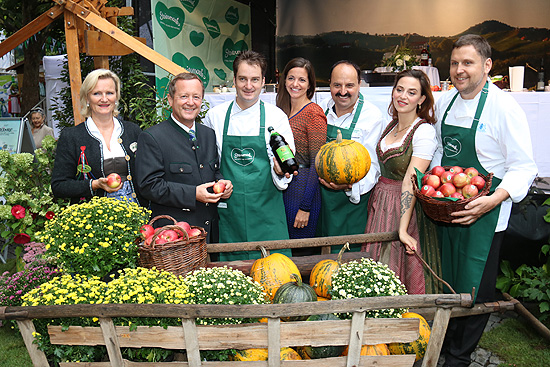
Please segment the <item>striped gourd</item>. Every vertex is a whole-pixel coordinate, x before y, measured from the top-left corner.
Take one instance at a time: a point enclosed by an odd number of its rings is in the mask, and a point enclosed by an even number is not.
[[[342,248],[339,253],[336,261],[329,259],[322,260],[315,265],[312,270],[310,274],[310,279],[309,283],[319,297],[331,299],[331,296],[329,292],[331,288],[332,280],[332,276],[335,271],[340,267],[342,255],[346,248],[349,250],[349,245],[347,242]]]
[[[411,312],[407,312],[402,315],[403,318],[417,318],[420,320],[419,325],[419,338],[413,342],[409,343],[392,343],[388,344],[388,348],[391,354],[416,354],[416,361],[420,360],[424,355],[430,338],[431,330],[428,324],[424,318],[420,315],[416,313]]]
[[[275,294],[273,300],[273,304],[284,303],[317,302],[317,295],[311,286],[302,282],[301,278],[297,274],[292,274],[295,280],[281,285]],[[281,321],[301,321],[305,320],[309,317],[307,315],[303,316],[281,317]]]
[[[336,184],[352,184],[362,179],[369,171],[371,163],[371,159],[368,151],[361,143],[351,140],[343,139],[340,130],[337,131],[337,139],[322,146],[316,156],[315,163],[316,170],[319,176],[327,182],[332,182]]]
[[[301,279],[300,273],[297,267],[291,259],[284,255],[279,253],[274,253],[268,256],[264,247],[261,247],[262,257],[254,262],[250,271],[250,276],[262,286],[269,300],[272,300],[276,292],[281,285],[294,280],[292,274],[296,274]]]
[[[373,356],[390,355],[390,352],[387,345],[385,344],[379,344],[375,345],[363,345],[361,349],[360,354],[362,356]],[[348,353],[348,347],[347,346],[342,355],[347,357]]]
[[[341,355],[345,348],[344,346],[330,345],[320,346],[316,347],[308,346],[303,347],[307,355],[312,359],[327,358],[332,357],[336,357]],[[333,314],[321,314],[319,315],[311,315],[306,321],[313,321],[336,320],[341,320]],[[321,327],[322,323],[319,327]]]

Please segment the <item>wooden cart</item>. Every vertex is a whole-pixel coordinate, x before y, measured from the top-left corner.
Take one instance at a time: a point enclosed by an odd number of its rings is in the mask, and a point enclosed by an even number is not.
[[[314,366],[318,367],[355,366],[411,367],[416,355],[360,356],[361,345],[397,342],[402,343],[415,341],[419,336],[419,320],[412,318],[381,319],[365,318],[365,311],[389,308],[407,308],[433,321],[431,335],[422,367],[433,367],[437,364],[443,340],[450,317],[461,316],[511,310],[514,306],[512,302],[501,302],[471,306],[472,298],[471,294],[434,294],[380,297],[291,304],[249,305],[158,305],[134,304],[35,306],[31,307],[0,307],[0,319],[16,319],[35,367],[48,367],[45,354],[33,343],[34,319],[46,318],[51,319],[73,317],[98,317],[101,327],[89,327],[71,326],[64,332],[60,326],[50,326],[48,330],[52,344],[71,345],[106,346],[110,362],[78,363],[61,363],[62,367],[116,367],[175,366],[242,367]],[[230,246],[221,244],[209,245],[208,252],[254,249],[259,243],[269,249],[339,245],[343,242],[357,243],[380,241],[392,241],[397,233],[383,233],[338,237],[236,244]],[[339,345],[349,345],[348,356],[296,361],[280,361],[280,348],[306,345],[316,346]],[[154,347],[185,350],[187,361],[158,363],[124,361],[120,348]],[[268,361],[233,361],[227,362],[201,361],[200,350],[248,349],[249,348],[268,348]],[[181,318],[183,324],[179,327],[141,326],[132,332],[128,326],[115,326],[111,319],[115,317],[156,317]],[[268,323],[230,325],[202,326],[195,325],[198,317],[223,318],[227,317],[268,318]],[[281,322],[281,317],[348,312],[353,314],[352,320],[338,320]],[[306,277],[317,260],[335,255],[322,255],[293,259]],[[249,272],[252,261],[225,263],[210,263],[209,266],[230,265]],[[359,253],[347,253],[343,260],[360,257]]]

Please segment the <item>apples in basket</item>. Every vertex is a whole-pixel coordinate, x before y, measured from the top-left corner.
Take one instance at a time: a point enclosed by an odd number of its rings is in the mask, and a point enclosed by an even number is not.
[[[450,216],[451,213],[463,210],[466,205],[477,198],[488,194],[491,186],[493,173],[490,173],[486,176],[480,173],[474,167],[464,168],[457,166],[437,166],[423,175],[419,170],[412,177],[414,193],[421,205],[426,215],[435,220],[450,223],[455,217]]]

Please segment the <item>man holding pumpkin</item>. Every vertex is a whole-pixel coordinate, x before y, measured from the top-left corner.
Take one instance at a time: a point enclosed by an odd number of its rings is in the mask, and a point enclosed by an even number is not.
[[[490,302],[495,300],[495,287],[498,270],[500,248],[511,212],[512,202],[518,202],[525,197],[538,171],[534,161],[528,123],[524,112],[511,96],[492,84],[488,78],[492,65],[490,45],[483,37],[471,34],[460,37],[453,46],[450,61],[450,77],[457,92],[446,92],[437,100],[436,108],[438,149],[432,162],[432,167],[437,165],[473,167],[485,175],[494,173],[490,194],[478,198],[467,204],[464,210],[450,214],[456,217],[451,224],[437,222],[440,235],[443,278],[459,293],[469,293],[475,288],[476,302]],[[442,352],[445,356],[445,366],[470,366],[470,355],[474,350],[484,330],[490,314],[453,318],[449,323]]]
[[[233,67],[236,92],[235,100],[226,102],[210,109],[207,114],[204,123],[215,131],[218,150],[221,160],[220,168],[223,175],[233,182],[233,193],[231,197],[217,204],[220,217],[220,243],[242,242],[285,239],[289,238],[282,193],[292,178],[289,174],[283,175],[275,160],[269,144],[270,134],[267,128],[271,126],[284,137],[291,149],[295,151],[293,134],[286,114],[276,106],[259,100],[265,82],[266,60],[262,55],[256,52],[247,50],[240,53],[234,60]],[[220,253],[220,261],[226,261],[248,259],[258,259],[260,255],[259,251]],[[277,251],[291,257],[290,250]]]
[[[368,174],[358,182],[351,185],[330,183],[320,179],[322,185],[322,204],[317,233],[321,236],[333,236],[357,234],[364,233],[367,221],[367,206],[370,192],[376,183],[380,174],[380,170],[375,150],[378,141],[385,126],[385,121],[381,112],[376,106],[365,100],[360,92],[360,70],[358,66],[350,61],[343,60],[338,62],[332,67],[330,81],[331,97],[319,103],[327,118],[327,142],[337,139],[337,130],[341,131],[343,139],[350,139],[358,142],[365,146],[369,153],[372,163]],[[360,251],[361,244],[351,246],[352,251]],[[332,252],[337,253],[339,249],[333,248]]]

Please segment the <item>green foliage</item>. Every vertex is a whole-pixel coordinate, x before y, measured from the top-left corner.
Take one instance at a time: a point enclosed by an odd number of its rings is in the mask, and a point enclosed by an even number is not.
[[[497,280],[497,288],[503,292],[507,292],[513,297],[517,297],[536,302],[539,304],[539,310],[541,314],[541,320],[550,319],[550,255],[550,245],[547,244],[541,247],[541,255],[546,256],[548,261],[541,267],[528,266],[524,264],[513,270],[508,261],[502,261],[500,269],[502,273]],[[544,217],[546,222],[550,222],[550,208]],[[550,205],[550,199],[547,199],[542,205]]]
[[[27,351],[24,343],[18,331],[12,328],[10,323],[0,326],[0,366],[34,367]]]
[[[68,202],[54,198],[50,187],[51,175],[55,158],[56,142],[52,136],[46,136],[43,141],[43,148],[35,150],[35,155],[28,153],[11,154],[6,150],[0,150],[0,169],[2,173],[0,179],[0,196],[5,197],[5,202],[0,205],[0,220],[5,224],[1,228],[0,236],[6,240],[6,244],[14,243],[23,244],[35,240],[37,232],[41,231],[47,222],[60,212],[62,207],[66,206]]]

